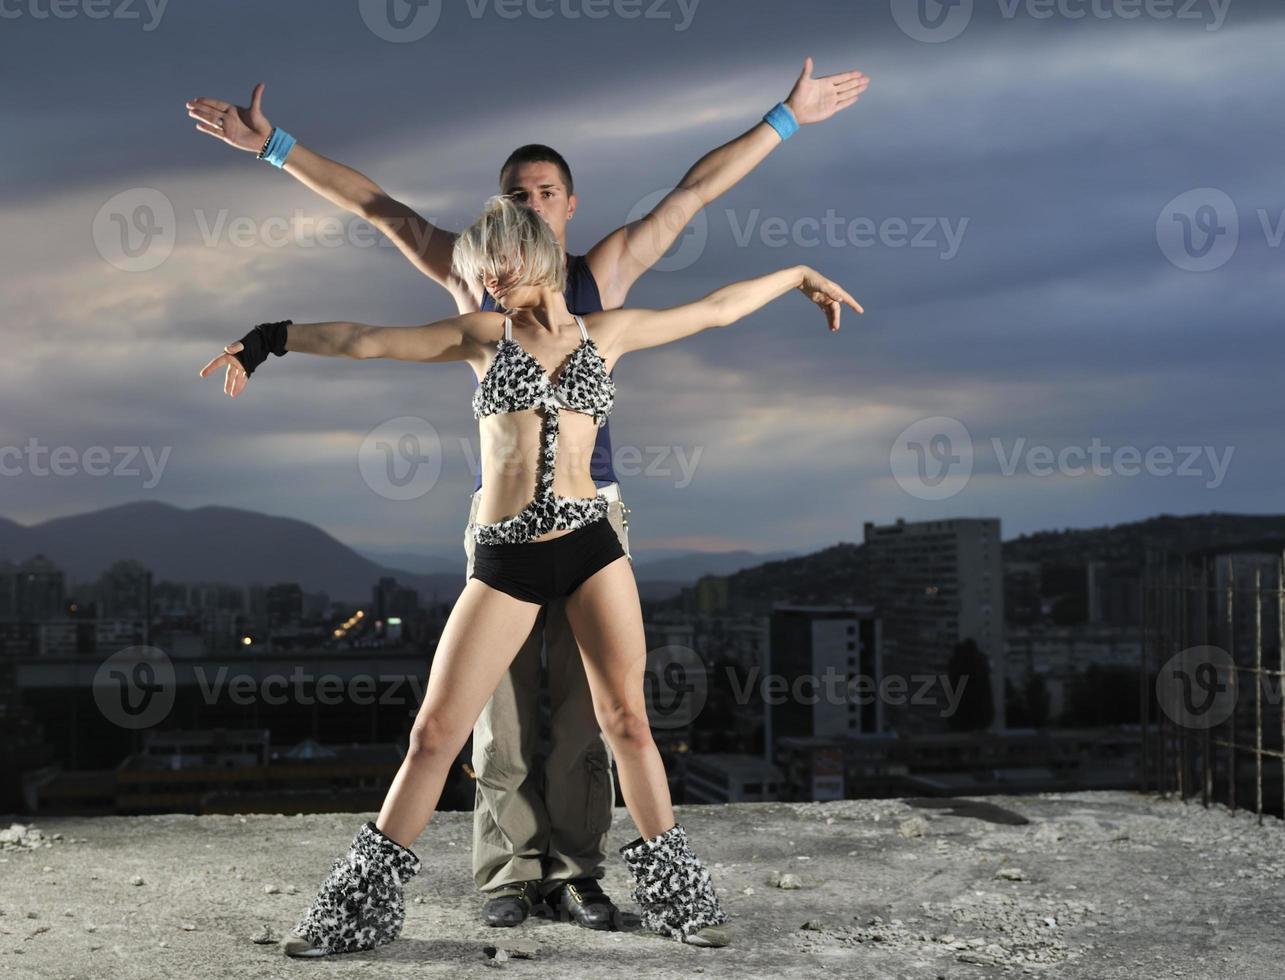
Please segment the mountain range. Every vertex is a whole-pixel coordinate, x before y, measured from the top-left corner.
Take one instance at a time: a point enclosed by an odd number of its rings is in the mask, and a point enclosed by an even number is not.
[[[221,582],[239,586],[295,582],[306,592],[325,592],[334,600],[366,603],[379,577],[394,576],[400,585],[417,589],[423,602],[453,602],[464,585],[464,549],[452,557],[404,552],[382,554],[355,550],[309,522],[230,507],[210,506],[186,509],[162,502],[137,501],[25,526],[0,516],[0,558],[17,563],[40,553],[62,568],[69,584],[93,581],[116,561],[134,558],[152,571],[154,581]],[[790,553],[757,554],[749,551],[710,553],[642,550],[633,554],[641,594],[646,598],[667,598],[707,573],[725,575]]]

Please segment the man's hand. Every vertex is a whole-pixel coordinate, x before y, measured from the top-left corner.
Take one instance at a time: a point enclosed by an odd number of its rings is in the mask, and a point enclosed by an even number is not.
[[[260,81],[253,90],[249,107],[240,107],[215,99],[201,97],[187,102],[188,115],[197,120],[197,129],[218,138],[238,149],[260,153],[272,130],[272,125],[262,113],[261,104],[265,84]]]
[[[838,331],[840,324],[840,314],[842,305],[847,305],[858,313],[864,313],[863,309],[852,296],[841,287],[812,268],[802,267],[803,278],[798,288],[813,302],[825,311],[830,331]]]
[[[813,62],[811,57],[807,57],[802,72],[785,102],[800,125],[824,121],[854,103],[869,84],[869,78],[858,70],[817,78],[812,78]]]

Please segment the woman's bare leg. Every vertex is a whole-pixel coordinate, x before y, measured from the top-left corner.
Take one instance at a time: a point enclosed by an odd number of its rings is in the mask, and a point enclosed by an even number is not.
[[[479,716],[533,626],[541,606],[515,598],[474,578],[469,580],[449,616],[435,652],[423,700],[411,730],[407,754],[393,780],[376,821],[376,827],[399,844],[411,848],[435,812],[451,765],[468,739]]]
[[[643,678],[646,665],[646,649],[640,601],[633,571],[628,559],[622,556],[596,572],[567,598],[566,613],[584,660],[596,717],[616,759],[622,796],[641,836],[651,838],[673,827],[675,822],[664,764],[651,734],[644,697]]]
[[[641,837],[621,850],[630,871],[645,927],[667,936],[700,946],[726,946],[732,939],[732,929],[716,895],[710,875],[690,847],[685,829],[675,822],[664,766],[650,732],[643,687],[646,653],[640,603],[632,567],[623,555],[596,572],[569,597],[565,609],[581,650],[598,722],[616,757],[624,799]]]

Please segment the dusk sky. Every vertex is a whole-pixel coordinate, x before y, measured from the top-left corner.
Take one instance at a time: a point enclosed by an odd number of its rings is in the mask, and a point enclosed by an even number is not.
[[[372,231],[280,171],[195,130],[183,102],[204,95],[244,104],[261,80],[267,117],[316,151],[354,167],[443,227],[459,231],[476,216],[511,148],[548,142],[569,159],[580,199],[567,244],[582,254],[709,150],[751,128],[790,88],[809,54],[819,75],[860,68],[871,86],[851,109],[800,132],[716,203],[663,264],[636,283],[627,305],[658,307],[694,300],[725,283],[805,262],[841,283],[867,308],[834,335],[802,295],[788,295],[735,326],[621,358],[611,428],[634,548],[813,550],[862,537],[862,522],[998,516],[1004,535],[1204,512],[1282,512],[1281,312],[1285,295],[1285,13],[1278,2],[1078,0],[906,0],[447,0],[443,3],[363,2],[67,3],[52,17],[49,0],[0,2],[1,306],[7,347],[0,364],[0,515],[25,524],[135,500],[239,507],[311,521],[352,547],[459,555],[477,463],[470,367],[289,356],[269,360],[235,401],[197,369],[258,322],[283,319],[414,325],[454,314],[451,298]],[[403,490],[382,476],[381,441],[420,456],[424,473]]]

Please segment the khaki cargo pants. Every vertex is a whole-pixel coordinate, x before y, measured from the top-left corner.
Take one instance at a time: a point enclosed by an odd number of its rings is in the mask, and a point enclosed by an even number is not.
[[[472,764],[477,776],[474,815],[473,870],[476,885],[483,893],[522,880],[542,881],[542,895],[559,882],[578,877],[602,877],[615,794],[611,751],[597,724],[580,653],[565,614],[565,598],[548,603],[537,616],[533,629],[478,719],[473,732]],[[539,704],[542,645],[546,652],[551,719],[550,748],[542,766],[534,759],[540,723]],[[627,509],[620,498],[618,483],[598,489],[609,501],[608,518],[629,558]],[[465,533],[466,579],[473,571],[474,541]],[[481,498],[481,490],[472,494],[469,521],[474,522]]]

